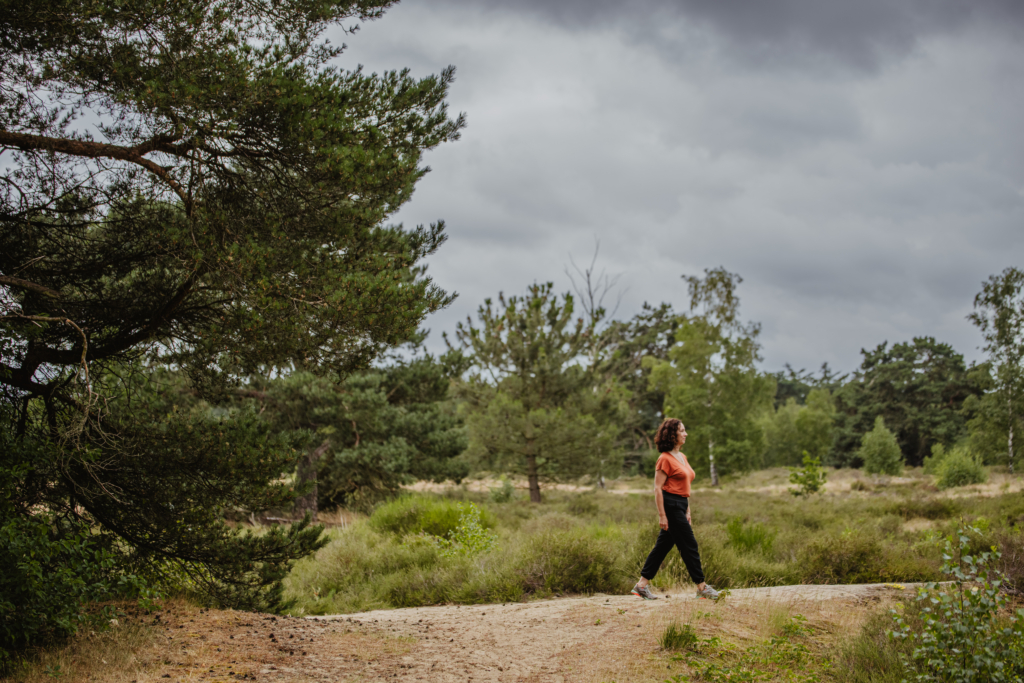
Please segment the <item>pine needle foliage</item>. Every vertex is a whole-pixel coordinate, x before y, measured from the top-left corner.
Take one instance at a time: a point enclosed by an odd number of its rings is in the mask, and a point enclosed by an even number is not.
[[[571,294],[558,298],[551,283],[531,285],[524,296],[498,297],[497,303],[488,298],[478,311],[479,328],[469,320],[457,328],[458,349],[452,354],[464,361],[465,378],[457,384],[457,395],[464,400],[469,438],[469,456],[491,471],[527,476],[531,502],[541,502],[541,482],[563,480],[584,475],[607,476],[621,471],[621,457],[613,448],[625,406],[623,392],[614,381],[606,381],[581,362],[594,337],[594,318],[587,324],[581,316],[574,319],[574,302]]]
[[[442,223],[410,230],[384,222],[407,201],[423,173],[422,151],[457,138],[464,120],[448,116],[445,98],[455,71],[416,80],[405,71],[371,75],[334,66],[344,50],[321,37],[344,21],[377,19],[393,3],[389,0],[176,1],[132,0],[86,2],[0,0],[0,300],[0,429],[14,446],[0,453],[5,510],[0,557],[18,546],[23,521],[49,515],[49,536],[57,543],[66,524],[84,529],[116,558],[110,571],[192,591],[212,603],[273,610],[280,606],[280,581],[291,562],[321,546],[320,530],[303,522],[257,534],[240,533],[223,524],[223,513],[288,508],[296,494],[280,480],[297,461],[296,442],[273,432],[251,411],[215,405],[250,377],[300,369],[334,377],[365,366],[383,350],[412,337],[426,314],[452,301],[417,265],[445,241]],[[160,367],[172,367],[189,382],[153,380]],[[6,590],[0,601],[18,613],[18,593]],[[89,594],[68,597],[70,613]],[[64,558],[71,563],[81,554],[69,546]]]

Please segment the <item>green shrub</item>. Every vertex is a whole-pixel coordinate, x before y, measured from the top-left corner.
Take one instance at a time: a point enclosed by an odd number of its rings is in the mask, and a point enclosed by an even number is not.
[[[829,534],[808,544],[800,554],[799,565],[804,583],[843,584],[868,583],[884,581],[915,581],[935,579],[935,565],[907,549],[883,545],[880,540],[864,532],[854,531],[837,535]]]
[[[801,562],[806,583],[841,584],[874,582],[878,580],[882,556],[881,544],[875,539],[862,533],[849,533],[838,535],[830,535],[812,542],[805,549]]]
[[[445,499],[410,495],[391,500],[377,507],[370,518],[370,526],[376,530],[401,536],[419,533],[424,533],[438,537],[447,537],[458,527],[462,513],[458,502]],[[492,529],[495,524],[493,516],[485,509],[481,509],[480,523],[483,528]]]
[[[624,592],[628,587],[628,578],[625,570],[621,549],[609,539],[600,537],[599,530],[592,528],[550,532],[531,538],[524,548],[525,552],[516,571],[523,583],[524,593],[567,592],[573,593]]]
[[[942,444],[934,444],[931,449],[931,455],[924,458],[922,462],[922,467],[924,474],[931,475],[937,474],[937,469],[946,456],[947,452],[945,448]]]
[[[501,487],[490,487],[489,496],[491,501],[499,504],[509,502],[513,500],[515,492],[515,488],[509,479],[503,476],[501,479]]]
[[[984,482],[987,477],[983,466],[977,459],[967,452],[961,449],[954,449],[943,458],[936,471],[938,478],[937,484],[940,489],[946,489]]]
[[[864,460],[864,471],[870,474],[900,475],[903,470],[903,460],[901,451],[895,435],[885,426],[883,418],[879,416],[875,421],[874,428],[863,437],[859,456]]]
[[[660,456],[659,452],[655,450],[651,450],[642,454],[637,464],[636,473],[640,476],[651,478],[655,477],[655,469],[657,461]]]
[[[111,616],[112,608],[88,609],[88,603],[124,596],[148,594],[144,585],[137,577],[116,572],[115,555],[102,547],[87,529],[59,523],[41,514],[33,518],[11,517],[0,526],[0,669],[9,664],[22,649],[74,634],[82,627],[102,629]]]
[[[905,519],[921,518],[933,520],[950,519],[958,515],[961,511],[959,504],[953,500],[934,498],[930,499],[914,498],[908,498],[889,506],[888,511],[899,515]]]
[[[448,538],[440,538],[436,539],[442,557],[452,557],[460,555],[473,555],[492,550],[497,545],[497,536],[483,527],[481,521],[481,509],[472,503],[459,503],[458,507],[460,514],[458,526],[448,534]]]
[[[1024,609],[1002,618],[1000,614],[1008,600],[1001,590],[1002,581],[999,572],[990,568],[989,564],[1000,556],[998,552],[985,552],[975,556],[966,554],[970,541],[968,533],[980,534],[979,530],[960,528],[956,535],[957,545],[955,549],[951,540],[946,542],[942,572],[950,582],[945,585],[931,584],[918,590],[917,602],[921,605],[921,627],[916,628],[908,624],[899,612],[894,612],[895,627],[892,632],[894,639],[912,642],[914,652],[903,660],[907,674],[917,674],[918,680],[975,683],[1018,681],[1024,676]]]
[[[455,562],[442,565],[413,568],[407,571],[388,575],[381,578],[376,588],[385,603],[389,606],[398,608],[447,603],[458,600],[460,593],[472,574],[472,569],[466,562]]]
[[[758,552],[766,556],[771,556],[777,532],[759,524],[744,525],[743,520],[737,517],[729,521],[726,526],[730,545],[743,553]]]
[[[597,514],[599,508],[592,494],[579,494],[570,499],[567,508],[570,513],[579,517],[592,517]]]

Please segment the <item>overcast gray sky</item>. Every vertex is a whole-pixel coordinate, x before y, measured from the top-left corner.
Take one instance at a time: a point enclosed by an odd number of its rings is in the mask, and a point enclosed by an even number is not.
[[[587,263],[599,238],[599,266],[618,276],[623,298],[616,317],[631,318],[644,301],[688,306],[682,276],[720,265],[743,276],[741,316],[763,324],[764,368],[832,366],[845,372],[859,365],[859,349],[929,334],[978,360],[980,338],[965,318],[983,279],[1011,265],[1024,267],[1024,3],[1017,0],[491,0],[407,0],[353,36],[335,38],[350,45],[342,63],[378,71],[409,67],[418,77],[457,66],[450,107],[469,116],[463,139],[426,155],[432,170],[394,221],[413,225],[446,219],[450,240],[430,262],[430,273],[441,286],[460,295],[453,307],[428,319],[433,347],[488,296],[522,292],[530,282],[552,280],[561,291],[571,286],[563,271],[570,258]]]

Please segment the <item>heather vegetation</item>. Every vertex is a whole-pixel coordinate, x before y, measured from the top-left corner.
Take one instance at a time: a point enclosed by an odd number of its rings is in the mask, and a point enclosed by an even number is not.
[[[550,492],[540,505],[529,503],[525,480],[509,502],[494,502],[487,493],[456,487],[443,493],[406,495],[377,509],[370,517],[330,532],[331,541],[315,555],[298,562],[286,581],[286,596],[295,601],[290,610],[301,614],[322,614],[441,603],[502,602],[577,593],[624,593],[632,586],[657,533],[651,494],[604,491]],[[937,490],[935,477],[914,469],[904,479],[871,481],[867,492],[850,485],[864,480],[857,470],[836,470],[826,492],[794,499],[787,490],[788,470],[778,469],[724,479],[720,488],[699,486],[691,501],[709,583],[725,588],[817,583],[921,582],[941,579],[943,543],[966,519],[982,530],[970,540],[974,550],[1005,546],[1007,586],[1024,586],[1024,564],[1018,559],[1024,547],[1024,502],[1019,491],[954,497]],[[458,540],[459,503],[472,502],[480,509],[481,525],[493,533],[493,544],[474,553],[446,556],[438,539]],[[662,590],[681,589],[690,583],[683,564],[673,553],[653,583]],[[650,480],[636,478],[618,484],[650,487]],[[1008,486],[1018,484],[1005,473],[995,475]]]

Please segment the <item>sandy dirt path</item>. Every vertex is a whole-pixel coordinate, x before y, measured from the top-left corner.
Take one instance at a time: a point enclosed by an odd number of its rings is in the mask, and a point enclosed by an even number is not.
[[[845,586],[792,586],[734,590],[719,604],[694,598],[692,588],[675,590],[656,601],[644,601],[632,595],[573,597],[518,603],[465,606],[448,605],[304,618],[200,608],[182,600],[170,600],[153,612],[128,608],[120,624],[137,635],[138,646],[129,652],[117,647],[114,634],[82,636],[91,643],[85,656],[97,660],[66,680],[70,683],[272,683],[354,682],[593,683],[649,683],[663,680],[680,671],[680,664],[659,649],[659,638],[670,621],[693,624],[700,638],[718,637],[738,645],[754,643],[796,614],[823,637],[811,645],[824,653],[837,634],[853,633],[869,612],[883,607],[874,603],[896,596],[901,590],[887,583]],[[71,659],[63,663],[65,669],[77,668]],[[101,648],[106,636],[112,643],[106,651]]]
[[[679,609],[684,601],[700,602],[688,591],[655,601],[643,601],[631,595],[552,599],[537,602],[465,606],[437,606],[389,610],[309,618],[318,622],[339,622],[416,641],[415,646],[382,669],[362,669],[359,681],[515,682],[550,683],[566,681],[565,654],[572,651],[585,658],[595,647],[606,651],[651,622],[660,611]],[[790,586],[733,590],[721,606],[770,601],[780,603],[834,601],[847,604],[875,601],[893,588],[889,583],[835,586]]]

